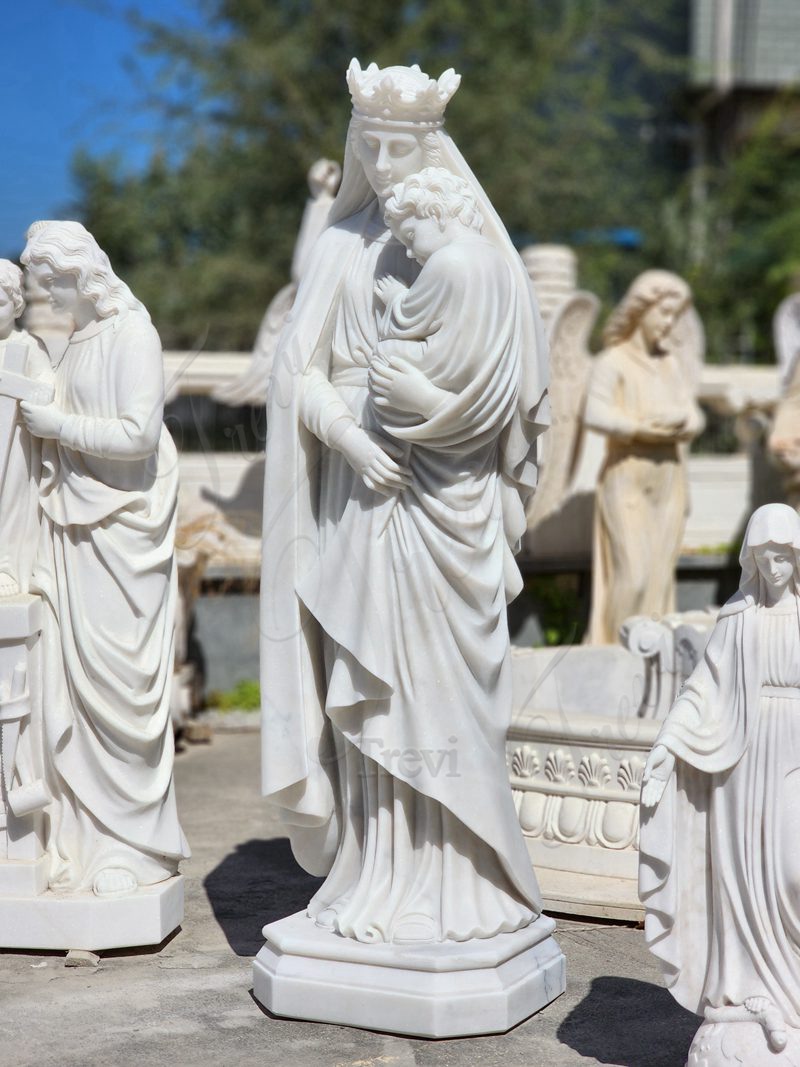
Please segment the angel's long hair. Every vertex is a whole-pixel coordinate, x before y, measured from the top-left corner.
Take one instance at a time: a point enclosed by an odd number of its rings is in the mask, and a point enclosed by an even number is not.
[[[685,281],[678,276],[668,271],[654,269],[643,272],[636,278],[609,317],[603,331],[603,342],[606,347],[617,345],[628,339],[634,332],[640,320],[650,306],[667,296],[677,297],[684,306],[691,301],[691,291]]]

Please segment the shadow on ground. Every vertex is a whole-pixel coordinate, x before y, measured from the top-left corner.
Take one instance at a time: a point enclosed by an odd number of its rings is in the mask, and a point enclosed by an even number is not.
[[[557,1035],[560,1041],[582,1055],[616,1067],[673,1067],[684,1063],[694,1035],[701,1023],[700,1018],[682,1008],[665,989],[650,983],[619,977],[600,977],[592,981],[590,992],[560,1025]]]
[[[263,945],[262,926],[304,908],[323,881],[309,875],[301,869],[293,856],[287,839],[251,840],[236,847],[206,878],[203,883],[214,915],[234,952],[241,956],[254,956]]]

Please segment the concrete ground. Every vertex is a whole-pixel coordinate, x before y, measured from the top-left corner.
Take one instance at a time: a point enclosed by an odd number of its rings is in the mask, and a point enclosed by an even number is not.
[[[178,797],[184,827],[195,854],[185,866],[187,897],[183,929],[156,950],[106,953],[97,968],[66,969],[61,955],[0,952],[0,1063],[6,1067],[59,1067],[63,1065],[136,1067],[262,1064],[298,1067],[551,1067],[601,1064],[622,1067],[681,1067],[699,1021],[676,1005],[664,989],[639,929],[562,920],[557,936],[567,957],[568,991],[540,1013],[506,1035],[460,1040],[428,1041],[271,1017],[252,998],[251,959],[262,945],[261,926],[304,906],[318,882],[300,871],[259,795],[259,750],[257,734],[216,734],[211,745],[186,746],[176,759]]]

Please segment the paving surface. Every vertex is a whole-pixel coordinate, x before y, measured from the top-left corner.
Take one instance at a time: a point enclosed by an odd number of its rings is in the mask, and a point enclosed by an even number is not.
[[[195,854],[185,866],[187,901],[185,925],[170,941],[154,950],[103,954],[98,968],[65,968],[63,955],[0,953],[0,1063],[3,1067],[108,1066],[121,1067],[198,1067],[246,1064],[315,1067],[553,1067],[600,1064],[622,1067],[682,1067],[698,1020],[675,1004],[662,986],[639,929],[562,920],[557,935],[568,960],[568,993],[506,1036],[436,1041],[414,1040],[342,1027],[285,1020],[269,1016],[251,997],[251,959],[262,945],[261,926],[304,906],[318,882],[300,871],[259,795],[259,745],[255,733],[216,734],[211,745],[186,746],[176,760],[178,796],[184,827]]]

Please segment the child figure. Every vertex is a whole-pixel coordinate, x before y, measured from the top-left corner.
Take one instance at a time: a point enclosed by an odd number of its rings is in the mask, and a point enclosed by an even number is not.
[[[452,394],[455,381],[445,380],[427,360],[433,335],[440,331],[445,310],[449,317],[463,313],[469,319],[470,308],[453,308],[452,301],[464,284],[466,272],[473,272],[484,257],[497,258],[495,247],[481,236],[483,218],[468,182],[441,167],[428,167],[395,186],[384,208],[385,219],[395,237],[408,249],[407,255],[424,267],[410,288],[390,276],[376,283],[375,294],[385,306],[380,329],[381,340],[370,367],[370,386],[383,429],[390,431],[429,418]]]
[[[12,425],[2,424],[9,416],[0,414],[0,597],[12,596],[27,591],[37,543],[36,528],[38,513],[37,485],[41,451],[39,439],[30,434],[19,417],[18,405],[9,402],[5,407],[14,420]],[[26,345],[27,357],[24,373],[27,377],[47,382],[52,381],[52,368],[45,348],[37,338],[15,325],[25,308],[22,271],[11,261],[2,259],[0,263],[0,366],[4,364],[6,347],[10,344]]]

